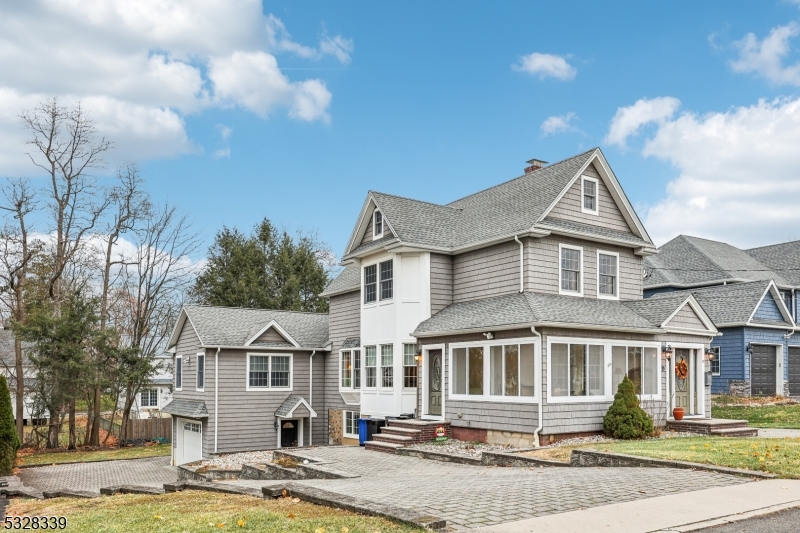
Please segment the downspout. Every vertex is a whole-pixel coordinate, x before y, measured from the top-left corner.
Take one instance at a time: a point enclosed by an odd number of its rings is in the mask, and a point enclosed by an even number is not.
[[[215,356],[215,376],[214,380],[215,384],[214,412],[214,419],[215,423],[214,434],[214,454],[217,454],[217,447],[218,425],[218,387],[218,358],[220,351],[221,347],[218,347]]]
[[[309,389],[309,406],[313,407],[313,358],[315,354],[316,350],[313,350],[310,356],[310,373],[309,380],[310,384]],[[309,446],[313,446],[313,417],[309,416]]]
[[[520,284],[519,293],[524,293],[524,245],[519,239],[517,235],[514,235],[514,239],[520,246]]]
[[[534,446],[538,448],[540,445],[539,434],[543,428],[543,391],[540,390],[540,396],[538,404],[538,425],[534,432]],[[535,326],[531,326],[532,333],[539,338],[540,343],[540,359],[537,363],[537,368],[541,369],[541,364],[542,356],[541,352],[542,348],[542,337],[540,333],[536,331]],[[541,379],[539,379],[539,387],[541,390]]]

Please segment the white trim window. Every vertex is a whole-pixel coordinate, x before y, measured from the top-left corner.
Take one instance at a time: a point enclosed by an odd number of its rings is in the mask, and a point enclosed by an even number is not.
[[[403,387],[406,389],[415,389],[418,385],[418,367],[416,359],[416,344],[403,344]]]
[[[140,407],[158,407],[158,389],[142,389],[140,392]]]
[[[358,421],[360,417],[360,413],[355,411],[345,411],[343,413],[343,436],[347,438],[359,438]]]
[[[376,346],[364,346],[365,358],[364,364],[365,368],[365,388],[374,389],[377,385],[377,350]]]
[[[292,367],[293,359],[292,355],[276,354],[247,354],[247,385],[246,390],[265,390],[269,389],[284,390],[292,390]]]
[[[393,376],[394,378],[393,353],[393,345],[389,344],[387,345],[381,345],[381,359],[380,363],[381,371],[381,388],[394,388],[394,383]]]
[[[199,393],[204,391],[205,362],[205,353],[198,353],[196,356],[197,365],[196,363],[196,389]]]
[[[598,203],[598,198],[599,186],[598,179],[585,176],[581,176],[581,211],[588,214],[597,215],[599,214]]]
[[[660,399],[661,387],[660,344],[655,342],[623,342],[603,339],[549,337],[547,349],[547,367],[548,401],[553,403],[602,402],[612,401],[619,385],[626,375],[631,380],[640,399]]]
[[[377,265],[364,266],[364,303],[367,304],[376,302],[377,298]]]
[[[182,356],[177,355],[175,361],[175,391],[182,391],[182,381],[183,371]]]
[[[605,397],[605,350],[603,345],[568,343],[551,343],[549,350],[552,368],[551,375],[550,394],[555,397],[563,397],[586,396]]]
[[[719,376],[721,372],[721,349],[718,345],[717,347],[712,346],[711,349],[714,353],[714,358],[710,362],[710,369],[713,376]]]
[[[361,375],[361,359],[359,350],[344,350],[340,352],[340,389],[356,390],[360,389]]]
[[[451,343],[451,357],[450,366],[453,370],[450,386],[450,396],[462,400],[470,400],[531,403],[537,400],[537,366],[535,356],[535,344],[529,339],[510,339],[490,342],[476,343]]]
[[[380,275],[380,301],[393,299],[393,260],[390,260],[379,263]]]
[[[597,297],[603,299],[619,299],[619,254],[615,252],[597,251],[597,264],[598,290]]]
[[[377,239],[383,237],[384,230],[383,232],[384,223],[381,211],[376,209],[373,213],[373,239]]]
[[[583,248],[581,247],[564,244],[559,244],[559,294],[583,296]]]

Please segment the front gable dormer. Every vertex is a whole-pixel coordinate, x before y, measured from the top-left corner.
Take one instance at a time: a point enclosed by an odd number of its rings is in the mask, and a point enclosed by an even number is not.
[[[385,211],[380,207],[373,194],[370,191],[359,215],[358,220],[352,234],[344,255],[347,255],[360,246],[377,240],[384,239],[396,238],[396,234],[392,228]]]

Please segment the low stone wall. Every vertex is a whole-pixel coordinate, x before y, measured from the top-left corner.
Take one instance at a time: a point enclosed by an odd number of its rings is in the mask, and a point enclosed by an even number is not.
[[[747,380],[728,380],[728,390],[730,395],[735,396],[745,397],[750,395],[750,382]]]
[[[562,467],[570,467],[570,463],[563,462],[544,459],[522,455],[518,453],[492,452],[483,452],[481,460],[483,465],[492,466],[517,467],[534,467],[539,466]]]
[[[206,481],[229,480],[239,479],[242,472],[241,470],[219,469],[214,469],[204,470],[200,467],[194,467],[187,465],[181,465],[177,467],[179,481]]]
[[[526,448],[534,445],[534,435],[531,433],[527,433],[507,431],[491,430],[487,430],[486,438],[485,442],[489,444],[508,445],[515,448]]]
[[[432,460],[461,464],[478,465],[482,465],[481,458],[458,454],[418,449],[414,448],[405,447],[399,448],[394,452],[398,455],[409,456]]]

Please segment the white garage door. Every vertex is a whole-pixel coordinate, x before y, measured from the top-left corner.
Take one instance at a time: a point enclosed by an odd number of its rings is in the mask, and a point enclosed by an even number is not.
[[[202,428],[201,423],[184,420],[178,420],[180,437],[176,451],[176,465],[184,464],[193,462],[202,459]]]

